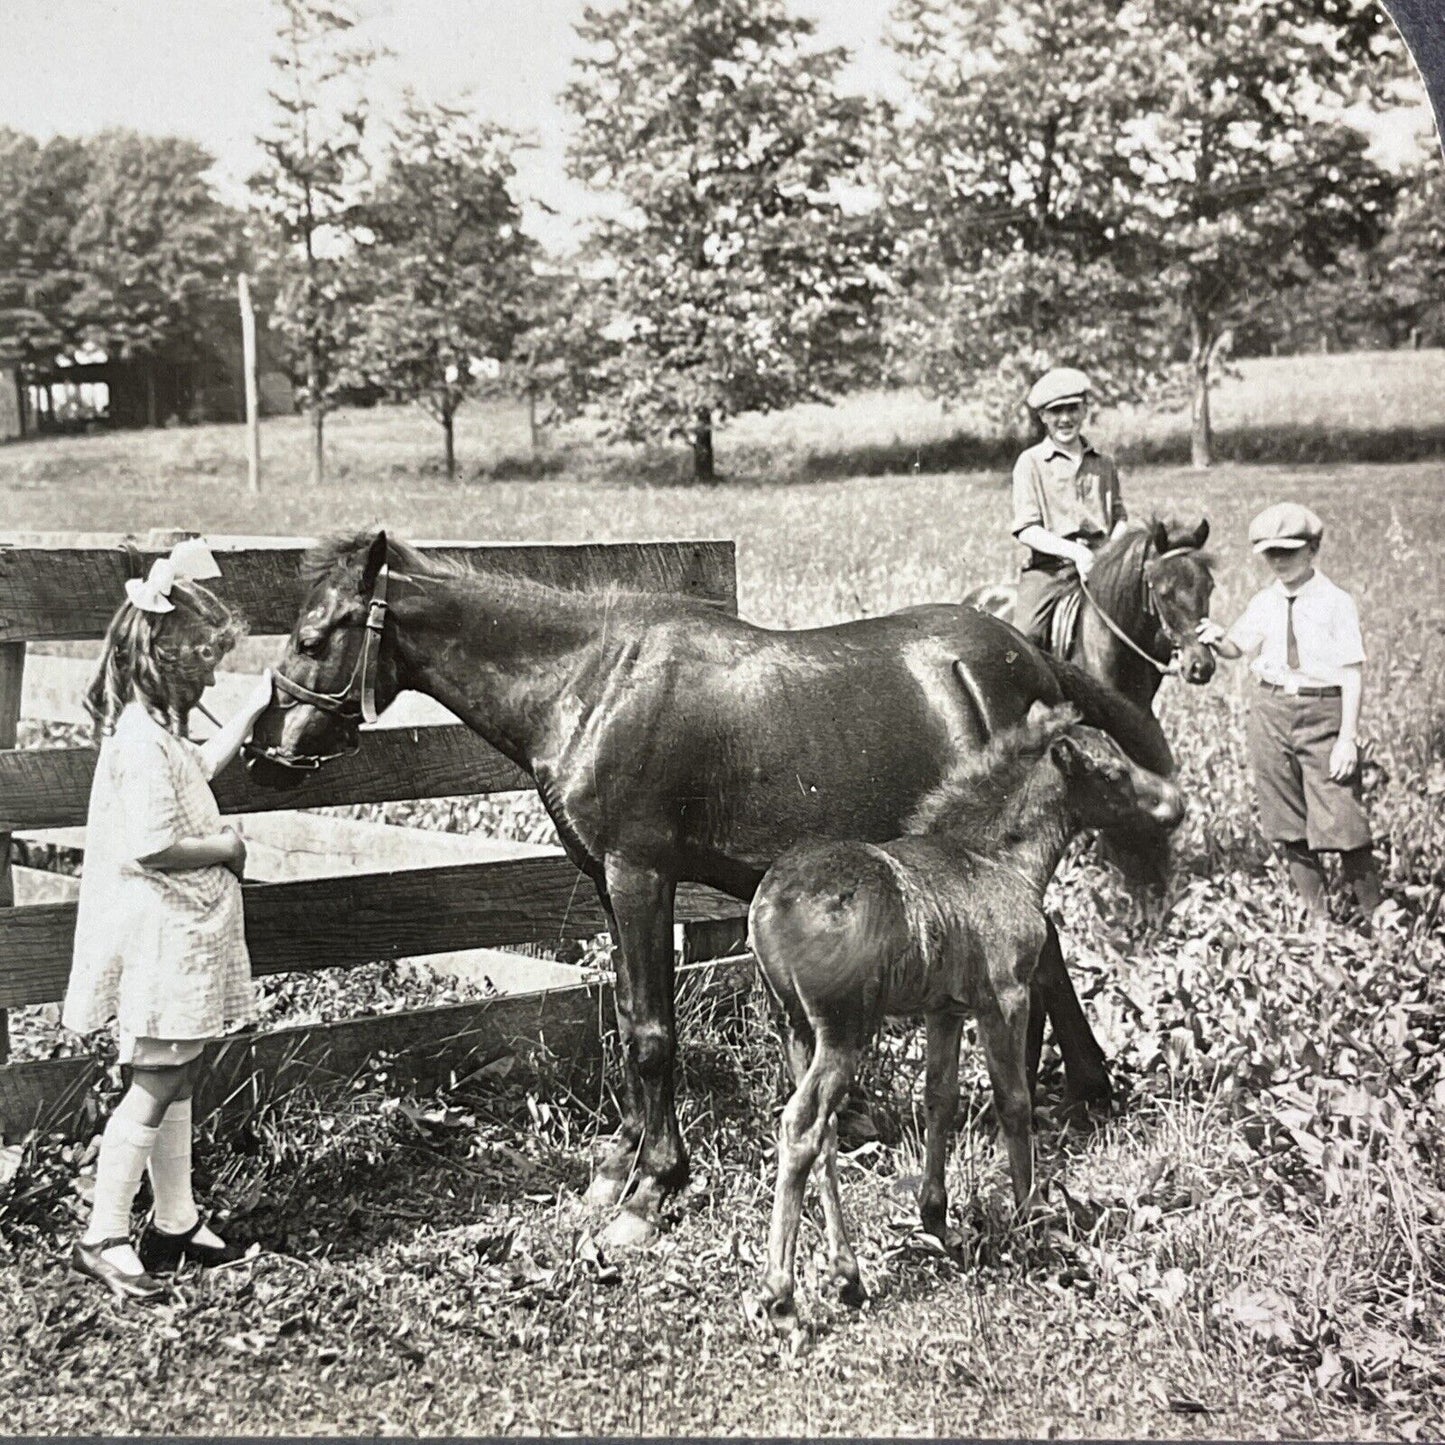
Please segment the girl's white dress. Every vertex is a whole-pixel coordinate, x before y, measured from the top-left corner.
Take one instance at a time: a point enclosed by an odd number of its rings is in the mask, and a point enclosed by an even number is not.
[[[138,1038],[179,1040],[215,1037],[229,1024],[254,1019],[256,1006],[245,939],[241,885],[224,865],[174,871],[145,868],[138,862],[184,839],[213,835],[221,829],[221,815],[202,766],[197,746],[168,732],[140,703],[128,704],[100,748],[91,793],[71,972],[61,1021],[70,1029],[88,1034],[115,1016],[122,1031]]]

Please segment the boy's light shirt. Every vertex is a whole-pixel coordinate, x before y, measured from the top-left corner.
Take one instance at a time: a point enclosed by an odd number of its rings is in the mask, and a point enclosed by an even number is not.
[[[1245,653],[1259,652],[1249,666],[1264,681],[1280,686],[1325,687],[1342,685],[1346,668],[1362,663],[1365,656],[1356,606],[1351,596],[1316,569],[1311,577],[1295,591],[1294,626],[1300,666],[1292,670],[1287,663],[1288,590],[1278,579],[1255,595],[1225,636]]]

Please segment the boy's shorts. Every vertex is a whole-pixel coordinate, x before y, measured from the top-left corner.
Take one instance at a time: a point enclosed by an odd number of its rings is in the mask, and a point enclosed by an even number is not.
[[[1323,697],[1298,696],[1261,686],[1251,705],[1247,726],[1248,757],[1254,779],[1262,830],[1271,843],[1305,843],[1311,850],[1346,851],[1371,846],[1370,826],[1362,804],[1358,768],[1352,781],[1340,784],[1329,777],[1329,757],[1340,732],[1342,705],[1340,694]]]

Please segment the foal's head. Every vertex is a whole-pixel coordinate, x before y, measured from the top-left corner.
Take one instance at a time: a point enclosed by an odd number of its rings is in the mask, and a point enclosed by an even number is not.
[[[301,567],[304,601],[276,675],[275,697],[253,731],[248,763],[257,782],[280,788],[296,783],[303,771],[357,749],[360,723],[386,708],[400,691],[393,646],[381,646],[386,625],[385,586],[387,564],[396,565],[399,544],[389,543],[385,532],[320,544],[305,555]]]

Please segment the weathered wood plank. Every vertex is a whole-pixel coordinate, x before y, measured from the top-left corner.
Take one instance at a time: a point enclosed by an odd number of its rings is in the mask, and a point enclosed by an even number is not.
[[[84,1125],[95,1121],[99,1112],[90,1094],[97,1072],[91,1057],[84,1056],[49,1060],[36,1060],[0,1066],[0,1140],[16,1139],[37,1126],[58,1132],[69,1138],[81,1137]]]
[[[352,803],[420,799],[534,788],[533,779],[463,725],[411,729],[366,729],[360,752],[317,771],[298,775],[302,780],[294,790],[282,792],[256,787],[243,767],[235,765],[215,780],[215,793],[224,813],[265,812]],[[0,750],[0,828],[13,832],[29,828],[75,826],[84,824],[96,754],[93,748]]]
[[[16,742],[26,653],[25,641],[0,643],[0,749],[11,750]],[[12,829],[0,825],[0,907],[13,907],[15,899],[10,858]],[[0,1066],[8,1059],[10,1050],[8,1017],[4,1010],[0,1008]]]
[[[425,549],[441,558],[464,559],[486,570],[577,588],[615,583],[644,589],[674,591],[714,600],[736,611],[735,550],[731,541],[681,541],[673,542],[562,545],[432,544]],[[130,564],[121,548],[0,546],[0,641],[101,638],[121,596]],[[301,601],[298,564],[306,543],[268,547],[228,546],[223,538],[211,542],[224,575],[213,584],[217,593],[239,608],[257,635],[289,633]],[[143,566],[169,548],[143,550]]]
[[[607,925],[591,883],[564,859],[539,858],[245,886],[246,932],[254,970],[258,975],[349,966],[375,960],[536,941],[545,942],[583,938],[606,931]],[[74,928],[75,904],[51,904],[0,910],[0,1009],[57,1000],[64,995]],[[681,886],[677,898],[677,921],[741,915],[746,905],[696,884]]]

